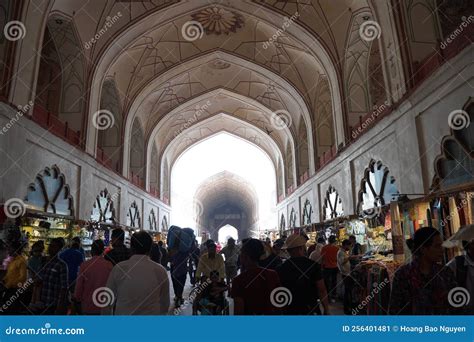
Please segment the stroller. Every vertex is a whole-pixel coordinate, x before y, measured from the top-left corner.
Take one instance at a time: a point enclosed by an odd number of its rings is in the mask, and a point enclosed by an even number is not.
[[[190,298],[193,298],[193,315],[230,315],[229,303],[225,296],[225,291],[228,289],[225,283],[220,281],[219,272],[215,271],[211,271],[209,280],[204,281],[194,289],[191,291]]]

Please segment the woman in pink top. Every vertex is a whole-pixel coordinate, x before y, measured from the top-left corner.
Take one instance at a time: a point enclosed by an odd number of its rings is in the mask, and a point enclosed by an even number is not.
[[[104,291],[98,290],[96,294],[94,292],[101,287],[105,287],[110,273],[113,267],[113,264],[102,257],[104,249],[104,244],[102,240],[97,240],[93,242],[91,249],[92,258],[81,265],[80,267],[75,290],[75,298],[81,305],[82,314],[87,315],[100,315],[102,308],[95,305],[101,303],[101,296],[105,290]]]

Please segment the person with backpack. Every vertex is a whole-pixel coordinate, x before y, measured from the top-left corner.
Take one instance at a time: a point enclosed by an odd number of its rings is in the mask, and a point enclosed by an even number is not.
[[[447,265],[453,272],[456,278],[457,286],[465,288],[470,294],[470,300],[468,304],[464,307],[463,314],[470,315],[474,315],[474,240],[469,241],[464,241],[462,242],[465,254],[457,256],[450,261]]]
[[[197,240],[196,240],[193,245],[190,252],[189,264],[188,268],[191,284],[193,287],[196,283],[196,271],[198,266],[200,255],[200,251]]]
[[[169,257],[171,268],[171,275],[174,293],[175,293],[174,303],[176,308],[181,306],[184,302],[183,295],[184,287],[186,282],[186,278],[188,270],[188,261],[193,244],[195,240],[194,231],[189,228],[182,228],[173,225],[169,228],[167,239],[167,244],[169,247]]]

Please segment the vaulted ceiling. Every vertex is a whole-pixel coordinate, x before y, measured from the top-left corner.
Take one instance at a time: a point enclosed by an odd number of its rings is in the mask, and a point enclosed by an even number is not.
[[[225,219],[221,222],[217,222],[217,226],[213,228],[210,222],[214,213],[222,208],[233,208],[238,210],[240,216],[239,220],[245,220],[245,232],[241,231],[239,235],[246,237],[250,236],[250,230],[252,226],[258,219],[258,196],[253,186],[243,178],[237,175],[227,171],[223,171],[204,180],[198,188],[194,196],[197,217],[195,221],[200,224],[202,228],[210,229],[214,228],[217,229],[224,225]]]
[[[377,40],[363,38],[360,28],[366,23],[391,19],[377,17],[389,4],[388,0],[377,2],[369,0],[287,0],[228,0],[138,1],[85,1],[49,1],[47,23],[63,69],[69,64],[74,78],[68,83],[63,80],[63,87],[84,87],[90,91],[83,98],[87,117],[76,121],[65,110],[62,116],[75,129],[85,125],[86,150],[92,154],[103,153],[126,178],[132,175],[141,178],[146,187],[159,189],[161,196],[169,198],[171,168],[182,153],[198,142],[221,131],[225,131],[252,142],[267,153],[274,165],[279,197],[300,183],[300,177],[314,174],[324,153],[346,142],[345,137],[348,127],[354,124],[376,103],[385,99],[389,91],[380,49],[395,44],[392,21],[384,26],[385,46]],[[110,115],[110,128],[98,129],[94,120],[101,111]],[[68,36],[60,37],[61,27],[67,27]],[[401,82],[393,72],[389,82]]]

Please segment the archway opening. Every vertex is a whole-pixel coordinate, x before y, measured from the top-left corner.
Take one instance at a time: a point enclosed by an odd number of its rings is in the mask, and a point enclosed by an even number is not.
[[[227,244],[228,239],[231,238],[238,242],[239,236],[238,230],[234,227],[228,224],[219,229],[218,234],[218,242],[224,245]]]
[[[172,211],[171,215],[172,223],[180,226],[194,228],[200,234],[205,231],[214,236],[215,228],[222,227],[223,222],[217,227],[205,227],[210,221],[206,215],[215,214],[224,204],[237,205],[242,208],[242,218],[252,217],[252,220],[246,220],[244,230],[239,232],[240,238],[251,236],[258,236],[260,230],[275,228],[277,224],[274,218],[276,210],[276,178],[275,167],[267,154],[254,144],[226,132],[221,132],[194,145],[183,153],[175,163],[171,171],[171,203]],[[204,182],[212,179],[216,177],[222,180],[221,184],[200,192],[198,197],[194,197]],[[245,196],[237,194],[236,187],[225,184],[238,182],[247,185],[255,191],[246,191]],[[209,184],[219,184],[214,181]],[[216,222],[214,217],[212,222]]]

